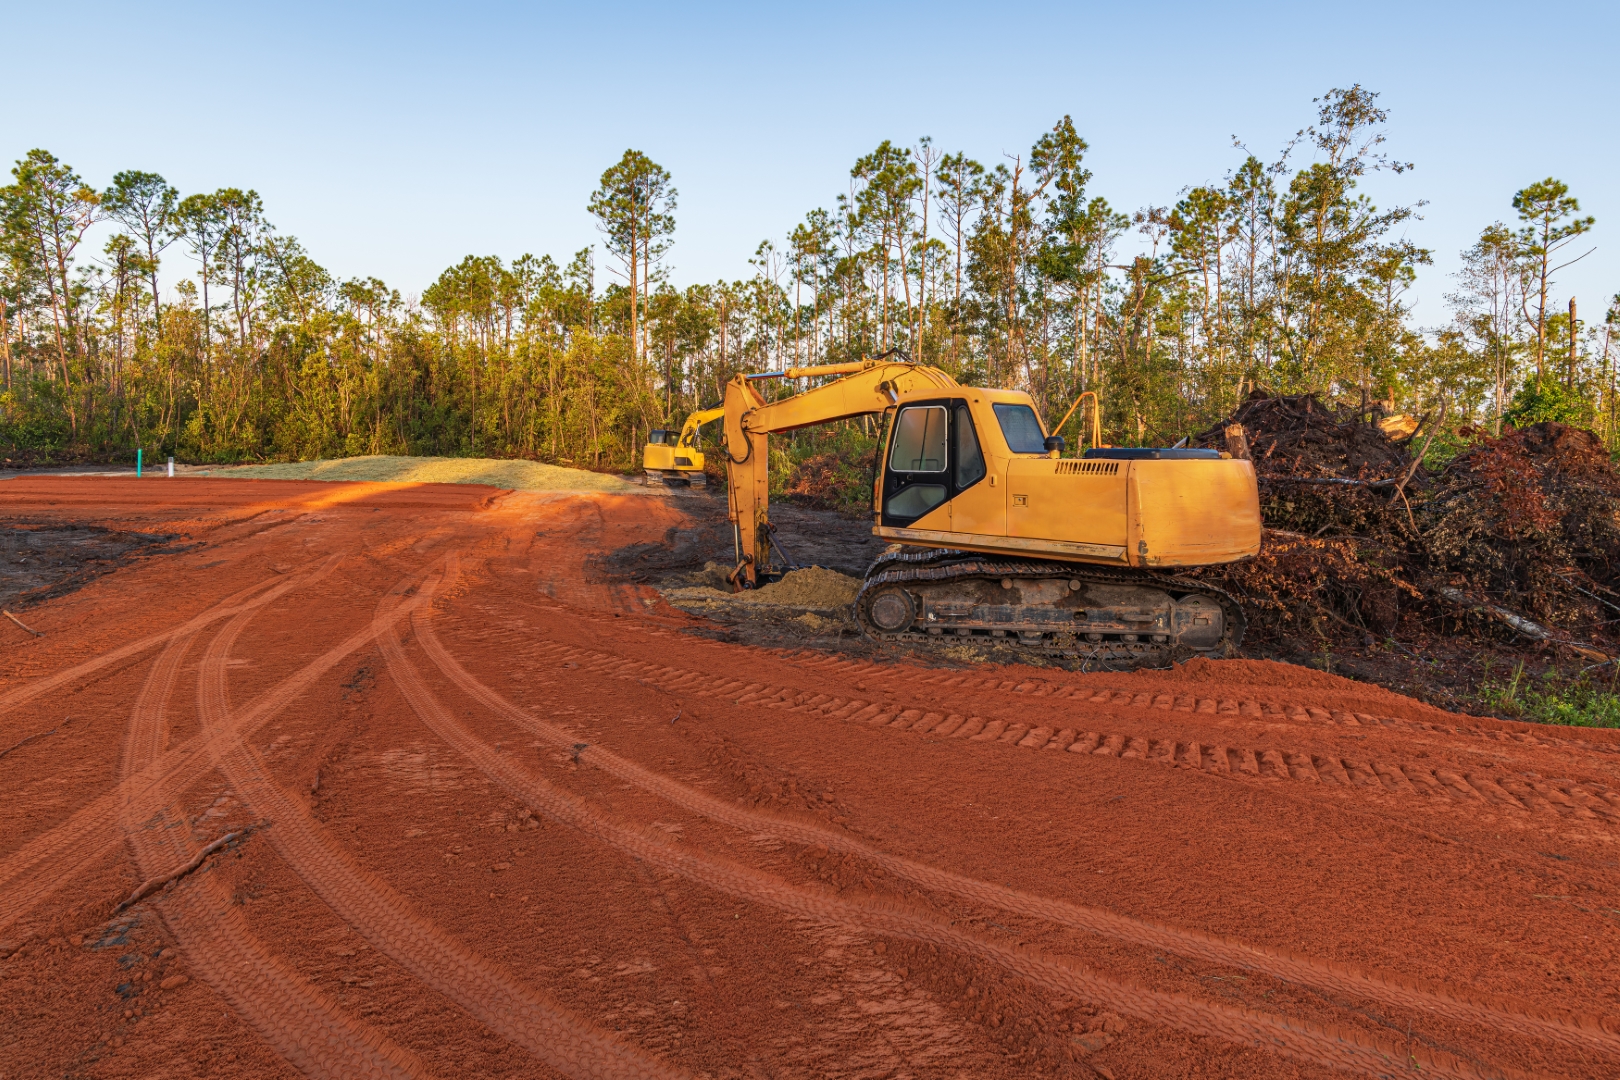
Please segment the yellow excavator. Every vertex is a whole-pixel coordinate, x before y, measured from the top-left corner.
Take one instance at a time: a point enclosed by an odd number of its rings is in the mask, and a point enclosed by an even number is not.
[[[643,467],[648,478],[675,484],[706,483],[705,456],[699,448],[699,431],[703,425],[724,416],[724,407],[715,407],[691,413],[679,432],[672,429],[654,429],[650,431],[648,443],[644,448]]]
[[[744,589],[770,579],[774,529],[769,520],[768,435],[864,414],[883,418],[873,478],[873,533],[892,544],[868,569],[853,614],[868,637],[883,640],[964,644],[966,638],[1024,646],[1047,654],[1096,661],[1108,667],[1159,666],[1195,655],[1229,656],[1245,629],[1240,607],[1225,591],[1174,574],[1179,569],[1234,562],[1258,553],[1262,528],[1253,463],[1213,449],[1102,448],[1094,393],[1092,400],[1092,446],[1079,457],[1063,457],[1063,437],[1047,431],[1030,395],[1020,391],[961,386],[942,370],[886,356],[856,362],[735,376],[727,386],[723,405],[688,418],[687,429],[715,411],[723,416],[729,508],[738,554],[732,582]],[[793,396],[769,402],[756,388],[762,380],[821,378],[838,377]]]

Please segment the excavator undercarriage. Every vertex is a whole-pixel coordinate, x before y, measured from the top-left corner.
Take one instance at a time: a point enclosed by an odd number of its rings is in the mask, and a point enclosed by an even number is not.
[[[1006,559],[950,549],[904,549],[883,554],[873,563],[855,602],[855,615],[864,632],[873,638],[939,646],[974,643],[1016,645],[1045,655],[1084,660],[1111,669],[1164,666],[1195,656],[1224,657],[1237,650],[1246,624],[1233,597],[1204,583],[1153,572],[1037,559]]]

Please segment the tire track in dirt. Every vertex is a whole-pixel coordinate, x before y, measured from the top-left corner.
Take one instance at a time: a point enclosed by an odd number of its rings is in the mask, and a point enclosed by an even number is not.
[[[41,695],[160,645],[178,636],[193,634],[220,620],[236,614],[247,597],[257,590],[277,581],[278,577],[271,577],[222,601],[178,625],[100,654],[57,673],[28,683],[0,695],[0,716]],[[300,515],[242,537],[231,538],[221,545],[241,542],[273,529],[295,524],[308,515]]]
[[[120,807],[130,798],[155,806],[162,791],[183,790],[213,770],[215,744],[249,737],[345,658],[372,641],[382,626],[406,617],[424,601],[420,589],[399,605],[287,677],[243,709],[232,713],[229,724],[215,733],[202,732],[169,749],[147,766],[79,809],[65,821],[38,836],[0,861],[0,931],[7,929],[80,872],[117,851],[121,843],[118,831]],[[408,585],[390,595],[409,594],[414,586]]]
[[[1534,725],[1466,716],[1475,723],[1444,723],[1368,714],[1296,703],[1269,703],[1237,698],[1208,698],[1182,692],[1158,690],[1098,690],[1090,685],[1033,679],[1014,680],[954,671],[905,673],[890,666],[815,653],[795,652],[778,657],[806,670],[838,675],[883,674],[889,679],[921,687],[1020,694],[1034,698],[1126,704],[1201,713],[1240,714],[1251,718],[1307,724],[1374,724],[1391,730],[1462,736],[1557,750],[1573,749],[1620,756],[1620,742],[1577,737],[1539,737]]]
[[[505,1039],[568,1076],[580,1078],[674,1080],[684,1074],[582,1020],[523,984],[493,963],[455,941],[416,911],[410,901],[350,858],[298,801],[277,784],[255,751],[238,737],[210,739],[215,761],[240,798],[276,823],[265,835],[290,868],[350,927],[428,988],[446,997]],[[205,732],[228,732],[232,729],[225,668],[234,642],[256,613],[240,613],[218,633],[205,654],[199,673],[199,705]],[[377,636],[386,653],[398,649],[398,639],[381,609],[373,621],[387,625]],[[458,575],[457,559],[451,554],[443,581],[447,587]],[[422,602],[431,600],[432,588],[423,587]]]
[[[295,1068],[311,1077],[415,1078],[429,1075],[422,1062],[371,1026],[345,1015],[336,1004],[268,950],[212,874],[194,875],[154,903],[192,969],[262,1037],[270,1048]],[[146,766],[160,754],[167,729],[166,712],[183,660],[197,636],[195,632],[169,640],[139,693],[126,734],[121,778]],[[148,881],[190,860],[196,853],[183,807],[171,799],[155,814],[140,819],[132,802],[124,805],[121,824],[139,868]]]
[[[960,875],[886,852],[839,830],[782,815],[758,812],[700,791],[594,745],[574,752],[580,757],[613,776],[695,813],[748,833],[765,833],[797,843],[816,844],[863,858],[912,883],[1044,921],[1198,959],[1259,971],[1282,979],[1507,1032],[1620,1055],[1620,1019],[1540,1010],[1522,1002],[1468,993],[1460,989],[1249,943],[1240,939],[1123,916],[1110,911],[1037,896]],[[579,744],[578,736],[532,716],[472,676],[443,645],[433,629],[433,608],[425,607],[412,616],[418,643],[429,658],[463,693],[487,709],[566,751]]]
[[[1434,767],[1411,761],[1383,761],[1333,752],[1146,737],[1127,733],[1110,733],[944,712],[927,704],[881,703],[778,684],[749,683],[739,679],[717,680],[707,673],[623,658],[613,654],[556,644],[535,652],[581,663],[580,671],[638,681],[672,693],[728,700],[733,703],[945,738],[1099,757],[1134,759],[1239,779],[1270,779],[1320,784],[1324,790],[1423,799],[1429,807],[1472,810],[1485,807],[1516,814],[1620,826],[1620,791],[1598,780],[1547,779],[1536,774],[1493,776],[1483,770]],[[1173,695],[1103,691],[1088,699],[1095,704],[1173,709]],[[1327,722],[1354,727],[1389,726],[1367,714],[1330,713],[1300,706],[1289,718],[1311,723],[1320,712]]]
[[[144,806],[167,790],[182,790],[210,769],[193,770],[177,788],[165,785],[166,776],[150,777],[161,755],[155,754],[142,756],[143,765],[122,771],[113,790],[91,801],[66,821],[36,838],[0,862],[0,931],[10,926],[88,866],[117,850],[121,843],[120,819],[130,812],[129,804],[144,792]],[[174,641],[179,634],[189,639],[215,620],[259,608],[311,579],[309,574],[293,578],[269,577],[233,594],[174,631],[155,636],[146,645],[159,639]],[[333,557],[316,570],[317,577],[334,570],[338,561]],[[139,753],[143,747],[126,739],[125,755]]]
[[[181,660],[203,627],[199,626],[183,634],[170,637],[138,694],[130,723],[126,727],[118,777],[121,786],[133,775],[146,768],[163,753],[168,733],[165,715],[179,673]],[[259,581],[222,600],[218,606],[232,615],[267,604],[306,583],[307,573],[291,579],[272,577]],[[278,586],[267,592],[262,591],[271,584]],[[257,599],[251,599],[255,593],[260,593]]]
[[[278,580],[271,577],[207,609],[183,623],[98,655],[54,674],[30,682],[0,695],[0,715],[42,695],[176,638],[193,634],[213,623],[242,611],[243,597]]]
[[[1350,1030],[1164,992],[1098,974],[1082,966],[1020,947],[1002,944],[956,928],[899,903],[858,902],[815,892],[717,856],[674,850],[667,843],[612,820],[578,798],[533,775],[468,731],[427,688],[406,657],[389,649],[390,669],[408,702],[426,726],[498,784],[556,820],[628,855],[725,894],[796,916],[850,927],[863,933],[897,937],[943,947],[986,961],[1052,990],[1097,1003],[1145,1021],[1248,1045],[1260,1046],[1311,1063],[1379,1076],[1388,1074],[1396,1062],[1410,1063],[1434,1076],[1472,1079],[1525,1075],[1491,1067],[1482,1070],[1447,1053],[1403,1045]]]

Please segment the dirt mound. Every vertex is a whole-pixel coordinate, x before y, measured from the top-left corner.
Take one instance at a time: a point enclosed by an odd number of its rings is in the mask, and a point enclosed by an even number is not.
[[[752,602],[818,608],[836,608],[852,604],[861,584],[859,580],[822,567],[809,567],[788,572],[779,581],[737,595],[738,599]]]
[[[851,605],[861,585],[859,580],[827,568],[812,566],[788,572],[780,580],[752,590],[732,593],[727,568],[708,561],[700,574],[694,576],[697,586],[665,590],[665,596],[673,600],[735,603],[803,608],[818,610],[834,610]]]

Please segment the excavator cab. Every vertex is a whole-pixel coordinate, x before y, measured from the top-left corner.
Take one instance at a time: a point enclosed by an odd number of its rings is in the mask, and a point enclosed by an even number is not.
[[[1253,466],[1214,450],[1092,447],[1080,458],[1062,458],[1063,441],[1047,432],[1030,396],[1020,391],[964,388],[947,396],[926,392],[900,399],[890,411],[881,457],[882,473],[874,486],[874,533],[895,542],[1078,560],[1105,565],[1160,568],[1217,564],[1247,557],[1258,550],[1260,524]]]
[[[879,526],[908,527],[933,514],[986,479],[985,458],[966,398],[937,398],[909,402],[897,411],[888,427],[887,449],[883,456],[882,486],[878,494],[877,518]]]

